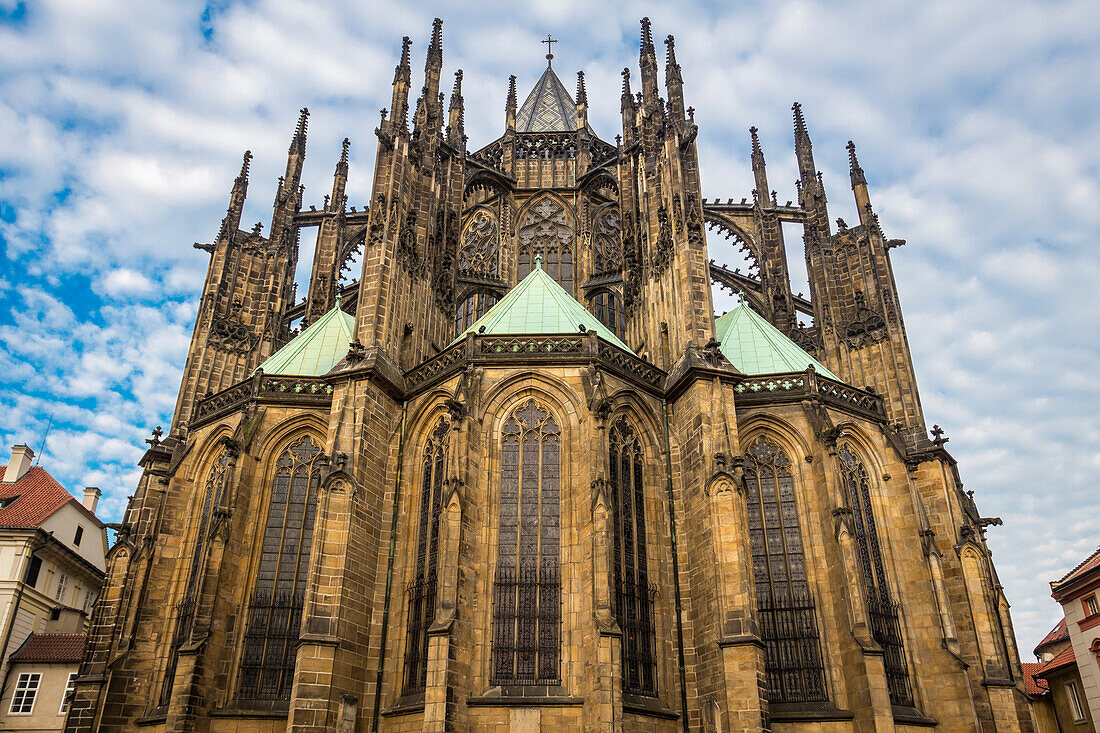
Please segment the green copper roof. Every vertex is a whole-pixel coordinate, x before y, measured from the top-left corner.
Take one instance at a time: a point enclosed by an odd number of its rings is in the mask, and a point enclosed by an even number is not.
[[[341,310],[338,304],[257,367],[267,374],[302,376],[320,376],[330,371],[347,353],[353,337],[355,318]]]
[[[549,66],[530,93],[516,115],[516,132],[549,132],[572,131],[577,129],[576,104],[554,71]]]
[[[536,266],[531,272],[452,343],[456,343],[468,334],[505,335],[577,333],[583,324],[585,330],[595,330],[599,337],[633,354],[634,352],[545,272],[536,257]]]
[[[829,378],[839,380],[835,375],[769,322],[750,308],[742,299],[737,307],[717,319],[716,332],[722,354],[742,373],[752,375],[805,371],[811,364],[817,372]]]

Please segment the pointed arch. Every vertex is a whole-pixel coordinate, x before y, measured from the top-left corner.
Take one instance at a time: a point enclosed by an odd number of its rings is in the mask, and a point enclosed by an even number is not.
[[[560,683],[561,588],[560,569],[560,495],[561,429],[553,414],[533,397],[528,397],[510,412],[504,422],[501,437],[501,471],[497,565],[494,598],[492,684],[509,685],[551,685]]]
[[[534,269],[536,257],[541,256],[543,269],[571,295],[575,293],[575,236],[575,216],[571,206],[559,196],[550,192],[542,192],[533,196],[523,208],[517,220],[518,262],[517,279],[521,280]]]
[[[621,272],[623,263],[623,254],[621,236],[621,219],[617,201],[598,207],[593,213],[591,229],[592,269],[589,277],[612,272]]]
[[[451,422],[444,416],[440,416],[435,427],[426,439],[421,455],[421,484],[414,578],[406,590],[408,601],[404,685],[406,694],[425,690],[427,676],[428,630],[434,620],[438,582],[438,564],[441,517],[444,505],[445,479]]]
[[[765,664],[769,703],[821,702],[828,700],[815,606],[808,578],[791,461],[784,450],[761,433],[751,442],[744,458],[743,467],[747,496],[746,505],[757,603],[765,648]]]
[[[621,666],[623,690],[629,693],[650,696],[657,695],[657,670],[654,616],[654,596],[656,589],[649,579],[647,529],[645,505],[644,448],[638,433],[624,414],[620,414],[609,429],[608,466],[609,500],[612,518],[612,568],[615,593],[615,611],[621,630],[622,662]]]
[[[458,271],[463,274],[474,274],[492,277],[499,277],[500,229],[497,214],[488,206],[479,206],[467,215],[464,223],[458,255]]]
[[[248,609],[236,694],[242,700],[289,700],[292,683],[306,589],[314,523],[319,495],[322,452],[320,440],[311,432],[297,432],[284,442],[274,456],[270,479],[270,494],[255,580]]]
[[[891,703],[901,706],[913,706],[913,695],[906,662],[900,622],[900,604],[891,598],[871,496],[872,486],[861,451],[851,437],[847,437],[839,443],[837,456],[852,522],[872,636],[884,650],[884,664]]]

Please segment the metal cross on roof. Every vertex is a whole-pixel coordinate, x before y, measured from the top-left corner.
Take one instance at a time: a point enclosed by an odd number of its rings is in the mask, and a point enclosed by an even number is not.
[[[546,58],[548,61],[548,66],[552,66],[552,60],[554,56],[552,53],[552,48],[551,44],[558,42],[556,39],[552,39],[551,34],[548,34],[547,39],[540,42],[547,44],[548,49],[548,53],[546,54]]]

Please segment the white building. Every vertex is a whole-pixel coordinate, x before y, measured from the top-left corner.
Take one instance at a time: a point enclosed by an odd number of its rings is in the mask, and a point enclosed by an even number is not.
[[[34,454],[26,445],[15,445],[7,466],[0,466],[0,683],[0,730],[61,730],[64,722],[61,702],[69,672],[76,673],[79,661],[60,661],[74,656],[75,635],[82,637],[104,576],[107,544],[106,526],[93,514],[101,492],[94,488],[86,488],[81,503],[41,467],[32,465]],[[52,653],[48,674],[18,669],[58,641],[35,635],[68,636],[65,654]],[[23,648],[24,662],[11,658]],[[44,698],[50,698],[48,713]]]

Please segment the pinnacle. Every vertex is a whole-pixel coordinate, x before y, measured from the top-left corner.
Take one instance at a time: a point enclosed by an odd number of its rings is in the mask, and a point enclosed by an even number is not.
[[[411,65],[411,40],[409,36],[404,36],[402,40],[402,50],[401,59],[399,65],[399,69],[410,69]]]
[[[577,94],[576,101],[578,104],[587,103],[587,96],[585,84],[584,71],[578,71],[577,74],[578,79],[577,86]]]
[[[253,155],[250,150],[246,150],[243,156],[243,160],[240,175],[240,177],[247,179],[250,168],[250,162],[253,157]]]
[[[762,155],[762,151],[760,145],[758,135],[758,128],[755,126],[751,126],[749,130],[751,136],[752,146],[752,155]]]
[[[799,102],[795,102],[792,106],[795,130],[796,135],[808,136],[805,120],[802,111],[802,107]]]
[[[675,40],[673,35],[669,34],[665,39],[665,43],[667,48],[666,61],[666,67],[670,68],[677,65],[675,54]]]
[[[641,53],[643,56],[648,52],[655,55],[651,29],[651,22],[649,17],[644,17],[641,21]]]
[[[340,160],[340,163],[346,165],[348,161],[348,156],[350,144],[349,138],[345,137],[342,142],[342,152]]]

